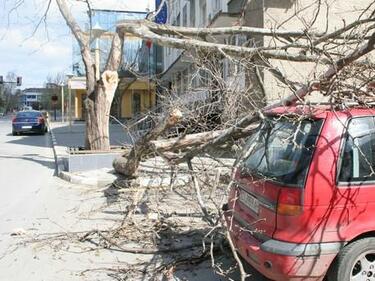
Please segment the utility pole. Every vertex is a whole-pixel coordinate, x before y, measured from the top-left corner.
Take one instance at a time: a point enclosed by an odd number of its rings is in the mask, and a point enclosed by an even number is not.
[[[62,122],[64,122],[64,85],[65,84],[61,83],[61,114]]]
[[[68,114],[69,118],[69,131],[72,132],[72,111],[71,94],[72,96],[71,89],[71,78],[72,80],[73,75],[67,75],[68,79],[68,102],[69,110]]]

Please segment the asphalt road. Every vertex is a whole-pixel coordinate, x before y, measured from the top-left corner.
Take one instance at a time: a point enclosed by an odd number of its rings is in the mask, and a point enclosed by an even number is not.
[[[18,237],[10,234],[20,231],[24,233],[21,238],[26,238],[33,233],[53,233],[72,230],[92,229],[94,221],[96,228],[103,228],[112,226],[111,214],[108,219],[99,213],[100,217],[93,221],[81,219],[85,217],[89,218],[94,210],[102,208],[105,199],[95,193],[95,197],[89,194],[84,187],[78,187],[67,183],[54,176],[55,172],[55,164],[53,151],[49,134],[43,135],[31,135],[11,136],[11,117],[0,117],[0,271],[0,280],[14,281],[67,280],[75,281],[92,280],[114,280],[105,274],[93,279],[91,275],[86,277],[81,275],[80,270],[106,265],[116,265],[120,260],[132,264],[135,260],[144,259],[148,261],[149,257],[129,254],[114,253],[109,251],[96,252],[86,251],[77,253],[67,251],[72,246],[67,246],[66,251],[58,252],[48,247],[35,249],[35,244],[24,247],[17,246]],[[206,266],[195,268],[192,272],[184,270],[177,274],[175,280],[182,280],[199,281],[203,280],[212,281],[227,280],[226,278],[213,274],[209,261]],[[247,281],[261,281],[265,280],[251,268],[247,268],[251,274]],[[239,280],[238,272],[233,274],[232,280]]]
[[[12,136],[11,131],[11,116],[0,117],[0,187],[2,194],[0,197],[0,220],[11,222],[12,217],[20,218],[19,213],[28,214],[28,208],[35,208],[30,202],[40,189],[52,185],[53,177],[55,170],[55,165],[53,152],[49,135],[30,135]],[[6,224],[0,223],[0,232],[8,231],[11,225],[6,226]],[[20,211],[20,206],[24,207]]]

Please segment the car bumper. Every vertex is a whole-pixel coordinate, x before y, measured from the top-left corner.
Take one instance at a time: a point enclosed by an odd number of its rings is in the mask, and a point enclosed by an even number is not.
[[[248,263],[265,276],[270,279],[280,281],[322,281],[330,265],[343,245],[340,243],[325,243],[303,244],[290,243],[271,239],[265,241],[261,241],[256,238],[250,233],[245,231],[241,231],[237,224],[233,223],[230,231],[232,240],[238,252]]]
[[[22,132],[44,132],[45,128],[46,127],[42,124],[22,124],[24,125],[13,124],[12,126],[13,132],[21,133]]]

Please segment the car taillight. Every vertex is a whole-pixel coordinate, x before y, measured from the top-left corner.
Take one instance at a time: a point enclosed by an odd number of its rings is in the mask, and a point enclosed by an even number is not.
[[[289,216],[301,214],[303,209],[302,202],[302,189],[294,188],[281,188],[279,192],[277,208],[277,211],[278,215],[289,215]]]
[[[15,123],[16,121],[16,117],[13,117],[12,119],[12,123]]]
[[[38,117],[38,122],[39,124],[43,124],[45,121],[43,117]]]

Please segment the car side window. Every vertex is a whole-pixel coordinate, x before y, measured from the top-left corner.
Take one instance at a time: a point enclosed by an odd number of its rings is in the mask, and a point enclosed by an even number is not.
[[[339,178],[339,182],[358,182],[371,181],[375,180],[375,121],[373,117],[360,117],[351,119],[348,125],[345,143],[343,148]]]

